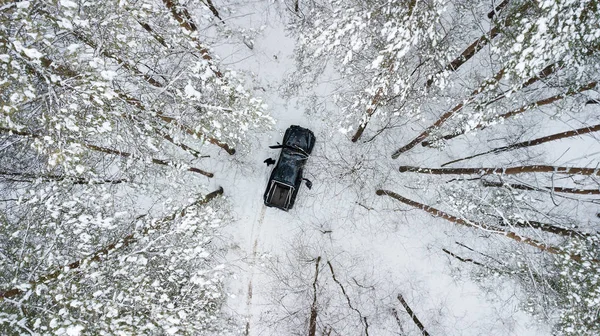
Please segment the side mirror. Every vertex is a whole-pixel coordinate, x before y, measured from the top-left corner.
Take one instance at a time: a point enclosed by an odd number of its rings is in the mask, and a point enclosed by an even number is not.
[[[312,182],[309,180],[305,178],[302,179],[305,181],[306,187],[310,190],[312,187]]]

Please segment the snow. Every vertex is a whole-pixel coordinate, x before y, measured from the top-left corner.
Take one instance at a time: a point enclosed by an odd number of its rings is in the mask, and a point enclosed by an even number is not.
[[[299,293],[312,290],[309,285],[314,275],[314,258],[321,256],[324,262],[329,261],[353,295],[354,304],[371,320],[371,333],[378,335],[397,335],[398,327],[389,312],[391,308],[397,309],[404,328],[414,334],[419,333],[395,298],[401,293],[433,335],[548,335],[548,327],[540,325],[519,308],[519,301],[515,299],[515,284],[498,284],[497,291],[487,291],[466,275],[471,268],[457,263],[442,252],[442,248],[454,245],[455,240],[476,235],[473,231],[454,227],[440,219],[434,219],[417,211],[399,211],[396,203],[376,197],[374,191],[392,181],[397,185],[403,185],[398,176],[376,176],[374,166],[381,165],[377,171],[395,171],[397,162],[389,162],[386,146],[351,144],[341,121],[343,112],[336,109],[331,96],[333,86],[327,84],[327,79],[337,77],[334,73],[324,75],[311,91],[288,97],[281,90],[294,68],[293,54],[294,40],[284,34],[285,22],[271,15],[267,4],[255,4],[266,8],[248,8],[239,26],[264,26],[263,33],[255,39],[254,50],[219,48],[214,49],[235,68],[254,73],[258,82],[255,94],[263,96],[277,122],[273,131],[266,134],[257,134],[250,153],[240,153],[239,164],[224,164],[221,174],[214,181],[215,185],[223,185],[237,219],[227,230],[234,237],[236,249],[229,253],[228,260],[238,271],[227,283],[228,298],[227,311],[246,323],[246,335],[288,334],[306,326],[287,315],[286,311],[309,306],[309,300],[304,301]],[[288,212],[264,207],[262,197],[270,169],[261,162],[268,157],[276,157],[279,153],[266,147],[280,141],[286,128],[294,123],[314,130],[317,137],[315,150],[308,163],[305,175],[313,181],[313,190],[301,187],[295,207]],[[322,264],[322,299],[324,320],[331,310],[325,304],[339,305],[340,314],[353,314],[330,276],[327,264]],[[306,97],[316,95],[326,108],[319,114],[311,113]],[[363,294],[355,283],[375,289]],[[281,279],[285,279],[296,284],[288,289]],[[384,59],[381,55],[374,63],[374,67]],[[414,163],[423,160],[415,153]],[[299,314],[309,316],[307,307]],[[307,279],[304,283],[296,283],[300,277]],[[266,13],[264,18],[255,13]],[[351,318],[352,323],[361,323]]]

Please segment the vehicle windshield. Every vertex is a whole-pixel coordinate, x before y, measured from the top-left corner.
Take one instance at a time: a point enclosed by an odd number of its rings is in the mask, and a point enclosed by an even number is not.
[[[309,135],[303,132],[295,131],[297,132],[290,132],[289,137],[284,145],[286,145],[292,147],[297,147],[304,151],[310,147],[309,144]]]

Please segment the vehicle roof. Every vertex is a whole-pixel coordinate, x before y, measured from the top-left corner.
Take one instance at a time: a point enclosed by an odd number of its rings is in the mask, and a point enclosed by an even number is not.
[[[301,154],[290,151],[292,150],[283,149],[279,160],[274,170],[272,179],[276,181],[290,185],[295,187],[296,182],[300,173],[302,167],[303,167],[306,157]]]

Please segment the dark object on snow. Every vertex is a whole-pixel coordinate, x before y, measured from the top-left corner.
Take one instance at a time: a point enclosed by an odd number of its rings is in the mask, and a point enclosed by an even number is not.
[[[286,211],[293,207],[298,190],[303,180],[302,175],[304,166],[313,149],[316,139],[312,131],[296,125],[292,125],[286,131],[281,145],[269,146],[273,149],[282,149],[278,162],[272,171],[264,195],[264,204],[271,207],[276,207]],[[307,180],[307,187],[312,188],[312,182]]]
[[[309,190],[312,188],[312,181],[309,180],[305,178],[301,179],[304,180],[306,185]]]
[[[277,162],[274,159],[270,158],[267,159],[263,161],[263,162],[267,164],[267,166],[269,166],[274,164]]]

